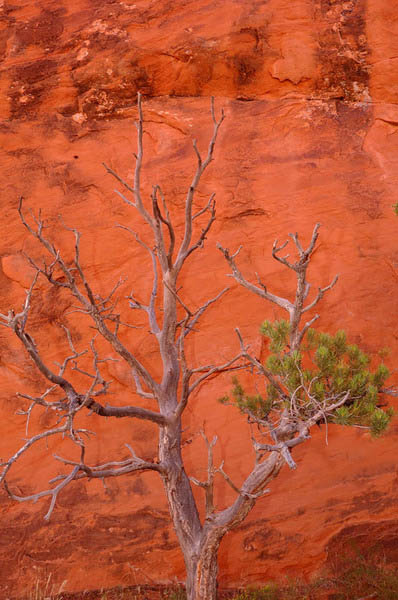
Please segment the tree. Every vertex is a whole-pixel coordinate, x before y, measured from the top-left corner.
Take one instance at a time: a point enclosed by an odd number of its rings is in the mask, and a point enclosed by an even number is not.
[[[51,261],[38,264],[30,258],[35,274],[21,311],[0,314],[1,324],[10,329],[20,341],[48,385],[40,396],[19,394],[29,404],[21,412],[29,419],[34,408],[53,409],[58,416],[56,424],[28,438],[13,456],[1,463],[0,480],[11,499],[21,502],[49,497],[50,503],[45,519],[50,518],[58,496],[72,481],[110,478],[145,471],[157,472],[164,483],[171,518],[184,557],[187,574],[186,586],[188,599],[208,600],[216,598],[217,554],[223,535],[243,521],[259,497],[268,492],[266,486],[280,471],[285,461],[292,469],[296,466],[291,455],[292,448],[306,440],[313,425],[327,421],[343,407],[369,402],[370,386],[377,387],[372,398],[373,411],[385,372],[368,376],[362,386],[364,393],[352,388],[353,366],[342,383],[329,385],[322,391],[319,385],[343,360],[342,353],[328,370],[318,363],[322,376],[304,368],[301,348],[306,334],[313,338],[320,354],[321,341],[309,330],[317,315],[300,329],[302,314],[313,308],[336,282],[320,289],[314,300],[304,307],[309,291],[306,274],[318,234],[315,228],[309,247],[303,250],[296,233],[292,238],[300,256],[296,263],[290,263],[279,255],[284,246],[273,248],[273,257],[297,273],[297,290],[294,302],[272,295],[259,279],[257,285],[249,283],[238,269],[234,256],[220,246],[236,280],[250,291],[288,311],[291,323],[264,324],[264,332],[272,339],[272,361],[264,365],[251,354],[238,329],[240,350],[226,363],[194,366],[188,364],[185,348],[204,312],[222,297],[227,288],[195,310],[188,307],[178,289],[178,279],[188,258],[202,248],[215,218],[214,193],[203,207],[194,209],[194,199],[202,176],[212,160],[217,136],[225,114],[217,120],[212,100],[213,133],[205,157],[201,155],[195,141],[196,169],[185,199],[185,220],[181,238],[173,223],[166,200],[159,185],[153,185],[149,209],[143,201],[140,182],[143,157],[143,119],[141,99],[138,95],[137,151],[133,186],[105,164],[106,169],[123,187],[122,199],[137,212],[150,231],[152,239],[149,243],[128,226],[122,225],[149,256],[153,267],[153,283],[149,301],[145,304],[132,293],[127,300],[132,311],[143,311],[147,316],[150,333],[156,341],[163,372],[159,378],[145,366],[123,340],[123,328],[132,326],[117,311],[117,292],[120,282],[105,297],[98,294],[87,278],[80,259],[80,233],[75,229],[69,229],[75,240],[73,261],[67,261],[45,233],[45,223],[40,215],[27,218],[20,198],[19,214],[24,226],[43,248]],[[216,437],[209,441],[202,431],[208,454],[207,478],[204,482],[188,476],[184,468],[181,439],[183,414],[193,393],[213,375],[246,368],[265,378],[268,386],[268,396],[248,396],[236,379],[233,397],[239,407],[257,427],[251,432],[255,454],[254,465],[241,486],[236,486],[221,465],[216,467],[212,458]],[[145,405],[101,404],[101,396],[111,395],[110,384],[101,374],[101,364],[108,359],[99,356],[94,335],[90,343],[92,368],[89,372],[84,361],[87,351],[77,351],[70,329],[63,325],[70,352],[56,371],[45,362],[40,346],[29,332],[29,313],[38,293],[37,282],[43,279],[51,286],[70,294],[76,305],[75,311],[82,313],[98,335],[107,341],[115,354],[130,367],[135,383],[135,391]],[[159,430],[158,457],[152,461],[139,457],[128,443],[129,456],[122,460],[110,460],[102,464],[91,465],[86,463],[86,445],[91,433],[78,422],[83,410],[92,415],[92,420],[108,417],[149,421]],[[80,458],[76,460],[55,456],[66,471],[51,481],[48,489],[26,496],[17,494],[9,478],[16,462],[35,445],[54,436],[67,436],[78,447]],[[236,500],[229,506],[218,511],[214,504],[215,476],[220,476],[236,491]],[[205,518],[201,521],[191,484],[203,488],[205,495]],[[342,340],[335,337],[321,342],[330,355]],[[271,436],[271,443],[263,443],[263,434]],[[82,375],[90,384],[81,389]],[[201,223],[201,231],[197,233],[197,223]],[[155,401],[157,409],[148,409]]]
[[[378,436],[386,429],[393,414],[391,410],[381,410],[380,395],[391,390],[384,390],[384,384],[390,373],[385,365],[381,363],[373,373],[369,368],[370,358],[356,345],[347,343],[345,331],[340,330],[334,336],[314,330],[310,326],[320,317],[317,313],[301,327],[303,314],[314,308],[323,297],[338,281],[337,275],[327,287],[319,288],[314,300],[304,305],[311,287],[306,278],[311,256],[315,249],[320,224],[316,224],[309,246],[304,250],[296,234],[290,234],[298,255],[298,261],[288,262],[289,255],[283,257],[279,255],[289,242],[278,247],[275,240],[272,251],[272,257],[295,273],[297,281],[294,303],[270,293],[258,277],[258,286],[246,280],[237,266],[235,259],[240,250],[231,256],[229,251],[219,246],[231,268],[234,279],[250,291],[288,312],[290,321],[263,322],[260,331],[268,339],[270,353],[264,365],[249,353],[238,331],[242,352],[255,371],[265,382],[266,394],[248,395],[235,377],[231,400],[227,395],[220,402],[236,404],[242,413],[247,414],[249,422],[257,425],[263,435],[271,438],[272,444],[260,444],[253,439],[256,451],[270,451],[279,450],[291,468],[297,468],[289,450],[309,438],[310,427],[324,421],[326,428],[329,421],[344,425],[351,425],[368,428],[374,436]]]

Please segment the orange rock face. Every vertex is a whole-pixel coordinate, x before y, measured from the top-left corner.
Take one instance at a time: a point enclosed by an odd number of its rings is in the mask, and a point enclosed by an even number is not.
[[[324,298],[319,328],[333,332],[344,327],[353,341],[375,356],[380,348],[391,348],[387,363],[394,368],[397,349],[398,246],[392,205],[397,202],[398,94],[397,56],[398,24],[394,3],[332,0],[173,0],[76,0],[72,2],[3,0],[0,4],[1,173],[3,227],[0,242],[0,313],[20,307],[33,274],[24,253],[39,261],[41,252],[16,215],[19,195],[36,212],[40,207],[49,224],[49,234],[68,258],[73,256],[73,239],[58,218],[82,232],[82,262],[95,289],[104,294],[121,277],[128,278],[120,290],[121,303],[132,287],[144,298],[151,288],[150,264],[129,234],[115,228],[116,223],[130,224],[145,240],[148,233],[134,212],[113,193],[115,185],[100,163],[105,162],[128,179],[132,177],[137,91],[143,92],[146,124],[143,187],[147,198],[154,183],[161,184],[177,224],[181,227],[184,196],[194,168],[193,137],[203,149],[211,131],[209,96],[215,96],[217,109],[224,107],[226,114],[214,161],[201,185],[197,205],[216,191],[218,216],[204,249],[190,261],[181,277],[185,302],[195,308],[230,283],[232,289],[205,317],[189,348],[189,360],[195,365],[228,358],[237,352],[236,325],[254,349],[262,350],[257,327],[263,319],[281,316],[276,310],[244,292],[225,277],[228,270],[215,246],[217,241],[231,249],[243,244],[239,265],[249,278],[258,272],[271,290],[284,296],[292,290],[293,280],[269,257],[273,241],[297,230],[307,240],[316,221],[322,224],[320,244],[312,262],[311,276],[315,289],[340,274],[339,284]],[[315,433],[312,440],[294,451],[299,467],[293,474],[286,467],[244,523],[223,541],[220,552],[220,585],[234,586],[297,575],[311,576],[347,544],[379,544],[393,561],[398,559],[392,540],[397,527],[396,425],[380,440],[372,440],[366,431],[330,427],[326,446],[324,430]],[[150,473],[107,482],[74,483],[61,494],[50,522],[43,521],[48,501],[16,505],[1,493],[0,596],[23,594],[36,579],[51,577],[70,591],[137,583],[170,582],[184,577],[183,561],[170,523],[160,480]],[[184,450],[189,473],[202,476],[206,460],[199,429],[218,434],[217,457],[238,484],[253,462],[249,432],[243,418],[232,409],[223,408],[215,402],[231,384],[227,376],[200,388],[187,412]],[[25,436],[25,418],[15,411],[27,407],[15,392],[34,395],[45,389],[42,379],[9,331],[1,328],[0,457],[9,457]],[[67,348],[61,322],[68,323],[79,350],[86,347],[91,334],[84,319],[73,311],[73,299],[42,284],[35,295],[30,327],[48,363],[64,360]],[[81,421],[98,435],[89,443],[89,461],[121,460],[127,442],[143,457],[155,457],[157,445],[153,426],[90,416]],[[11,484],[25,493],[39,491],[62,469],[51,454],[76,457],[76,448],[65,440],[36,449],[15,468]],[[112,384],[112,398],[120,404],[137,401],[130,372],[121,362],[109,362],[104,369]],[[156,349],[139,316],[140,330],[126,330],[124,339],[147,366],[160,369]],[[30,423],[32,433],[55,423],[52,415],[36,413]],[[216,500],[220,509],[233,499],[233,492],[220,482]],[[111,356],[109,348],[99,342],[101,354]]]

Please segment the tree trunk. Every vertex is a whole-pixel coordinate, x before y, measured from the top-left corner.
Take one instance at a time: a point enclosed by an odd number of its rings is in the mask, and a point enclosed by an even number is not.
[[[217,592],[218,558],[218,551],[221,540],[226,531],[217,528],[203,534],[200,548],[199,555],[188,557],[185,559],[187,574],[186,584],[187,600],[216,600]]]
[[[161,463],[166,466],[166,473],[162,476],[175,531],[177,535],[184,558],[186,569],[186,591],[188,600],[216,600],[218,566],[217,557],[220,541],[229,528],[207,521],[202,528],[190,483],[182,464],[180,437],[181,433],[181,424],[177,422],[161,428],[159,443]]]
[[[160,428],[159,445],[159,456],[163,469],[161,474],[167,496],[170,513],[184,558],[187,573],[186,584],[187,600],[217,600],[218,551],[220,543],[225,534],[243,521],[255,504],[257,494],[262,492],[267,482],[273,479],[279,472],[284,461],[279,452],[272,452],[265,462],[257,464],[243,484],[241,492],[231,506],[219,512],[210,512],[202,526],[189,479],[183,466],[181,450],[181,420],[176,418]]]
[[[162,476],[168,502],[170,514],[185,562],[187,577],[186,586],[188,598],[192,600],[195,596],[195,585],[196,569],[198,561],[202,536],[202,528],[196,504],[191,488],[191,484],[183,466],[181,451],[181,423],[177,421],[160,429],[159,446],[159,456],[162,463],[165,467],[165,472]]]

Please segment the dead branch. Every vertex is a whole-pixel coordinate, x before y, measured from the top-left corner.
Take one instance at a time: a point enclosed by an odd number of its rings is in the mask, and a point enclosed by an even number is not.
[[[293,307],[292,303],[288,300],[270,293],[264,284],[260,283],[260,287],[253,284],[246,280],[238,268],[234,259],[240,251],[240,247],[232,256],[227,248],[223,248],[218,242],[216,247],[222,252],[230,267],[232,272],[231,276],[241,285],[253,293],[276,304],[290,313]]]
[[[280,384],[277,378],[267,369],[264,366],[257,358],[252,356],[249,352],[249,349],[247,345],[245,345],[241,334],[239,328],[235,328],[238,338],[240,343],[242,356],[254,367],[258,373],[264,375],[267,380],[273,385],[278,392],[282,400],[288,401],[290,400],[289,396],[285,393]]]
[[[31,501],[35,502],[44,497],[51,496],[51,500],[49,508],[44,518],[48,521],[50,518],[55,506],[58,494],[72,481],[85,478],[92,479],[98,478],[102,479],[112,477],[117,477],[128,474],[133,472],[150,470],[159,472],[163,472],[163,467],[159,464],[149,462],[139,458],[133,452],[133,458],[122,461],[116,461],[105,463],[101,465],[89,466],[82,462],[76,462],[54,455],[55,459],[67,465],[71,465],[74,467],[68,475],[58,475],[49,482],[52,483],[61,482],[53,488],[41,491],[27,496],[23,496],[12,493],[6,480],[4,474],[0,479],[3,483],[10,498],[19,502]]]
[[[219,119],[217,120],[215,115],[214,98],[211,98],[211,110],[214,127],[213,131],[213,135],[208,146],[207,155],[204,161],[201,156],[194,141],[193,145],[197,158],[197,168],[186,196],[185,209],[185,228],[183,240],[177,254],[177,257],[174,266],[175,270],[179,272],[188,255],[201,246],[214,220],[215,211],[214,196],[212,196],[205,209],[209,210],[211,215],[208,223],[199,238],[198,242],[191,247],[193,218],[192,211],[194,196],[201,178],[204,172],[212,160],[216,141],[219,129],[225,117],[223,109]]]
[[[235,357],[221,365],[206,365],[191,369],[191,374],[200,373],[204,373],[192,383],[189,389],[189,394],[191,394],[202,382],[216,374],[223,372],[228,372],[234,370],[238,370],[243,368],[247,365],[239,365],[233,366],[236,362],[241,359],[243,355],[240,351]]]
[[[310,258],[315,249],[320,225],[318,222],[314,228],[309,245],[304,250],[297,233],[289,234],[295,246],[299,258],[294,262],[288,262],[289,254],[281,257],[280,253],[288,246],[288,241],[279,246],[276,239],[272,248],[272,255],[274,259],[295,272],[297,281],[295,298],[294,302],[270,293],[265,285],[257,274],[257,286],[244,278],[235,261],[240,249],[231,255],[228,250],[217,244],[218,249],[222,252],[232,271],[231,276],[241,285],[253,293],[273,303],[288,312],[290,325],[290,353],[298,349],[306,332],[320,315],[316,315],[300,329],[300,324],[303,313],[314,308],[323,297],[336,283],[338,279],[337,274],[330,284],[318,290],[317,296],[305,307],[304,303],[310,290],[310,285],[306,279]]]
[[[103,337],[112,345],[114,349],[132,368],[136,370],[154,394],[157,390],[158,386],[147,370],[140,362],[122,343],[116,334],[110,330],[106,324],[107,318],[103,316],[103,306],[97,302],[94,294],[83,272],[80,262],[79,253],[80,235],[77,231],[73,229],[75,237],[75,248],[74,267],[69,267],[55,248],[43,235],[43,230],[44,224],[40,217],[34,221],[37,223],[37,230],[33,229],[26,221],[22,210],[22,197],[18,209],[23,223],[28,230],[43,246],[54,258],[53,265],[58,265],[64,275],[66,280],[63,284],[79,302],[82,312],[91,317],[94,322],[96,328]],[[53,277],[54,268],[38,267],[38,273],[46,277],[50,284],[57,286],[60,282]],[[76,270],[83,285],[85,293],[80,290],[77,279],[74,274]],[[39,362],[35,360],[35,357],[30,353],[34,361],[40,369]],[[49,374],[43,373],[47,378]]]
[[[204,431],[202,429],[200,433],[206,445],[208,458],[207,471],[207,480],[203,482],[191,476],[190,480],[196,485],[203,488],[205,491],[205,501],[206,519],[211,518],[215,510],[214,503],[214,476],[217,471],[214,467],[213,452],[213,448],[217,442],[218,437],[215,435],[210,443]]]

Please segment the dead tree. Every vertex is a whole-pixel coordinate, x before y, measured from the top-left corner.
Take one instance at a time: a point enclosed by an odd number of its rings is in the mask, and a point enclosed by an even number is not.
[[[11,498],[19,502],[48,498],[50,502],[45,518],[50,519],[59,494],[73,481],[111,478],[146,471],[157,472],[164,484],[171,518],[185,561],[187,576],[186,587],[189,600],[213,600],[216,595],[218,549],[224,534],[243,521],[259,497],[267,493],[266,485],[277,476],[284,463],[294,467],[290,449],[308,438],[310,427],[346,401],[345,395],[338,396],[301,419],[294,415],[295,399],[287,394],[277,379],[252,355],[239,334],[240,350],[223,364],[188,365],[185,348],[204,312],[222,297],[227,288],[195,310],[187,305],[178,287],[178,278],[187,259],[202,248],[215,218],[214,193],[203,207],[194,209],[194,200],[201,177],[213,159],[214,148],[224,114],[217,118],[212,104],[213,133],[204,158],[195,143],[196,169],[185,198],[185,218],[182,235],[175,229],[166,200],[158,184],[153,187],[149,206],[143,201],[140,181],[143,157],[143,120],[141,100],[138,96],[138,145],[133,186],[110,168],[105,167],[124,189],[119,195],[140,217],[149,229],[153,240],[148,244],[131,227],[123,226],[149,256],[153,269],[153,285],[146,305],[132,293],[127,300],[132,310],[145,312],[151,334],[156,341],[162,372],[159,378],[141,362],[134,351],[122,341],[120,331],[129,325],[117,311],[116,293],[120,282],[105,297],[98,294],[87,277],[80,258],[80,233],[70,228],[75,241],[73,261],[67,261],[46,234],[45,224],[41,216],[26,216],[21,198],[18,209],[22,223],[46,253],[47,261],[39,264],[30,259],[35,275],[21,310],[0,314],[1,323],[16,336],[47,383],[46,389],[38,396],[19,394],[29,403],[24,413],[29,421],[33,409],[54,410],[58,416],[56,425],[28,438],[12,456],[1,463],[0,481]],[[279,421],[271,429],[272,444],[263,444],[253,436],[254,464],[242,486],[236,486],[221,465],[214,465],[213,450],[217,438],[209,441],[203,433],[208,455],[207,478],[203,481],[190,477],[184,469],[181,440],[183,415],[192,394],[210,378],[223,372],[244,368],[249,365],[269,379],[290,407],[279,410]],[[109,383],[101,374],[102,357],[98,353],[94,337],[90,344],[92,371],[80,365],[85,351],[77,351],[69,328],[63,326],[70,351],[57,370],[45,363],[39,342],[29,331],[29,314],[37,293],[38,279],[71,295],[76,307],[90,322],[96,333],[108,342],[116,355],[129,366],[135,382],[135,393],[145,401],[156,402],[156,410],[137,405],[101,402],[102,397],[110,395]],[[87,430],[79,426],[77,417],[82,410],[94,415],[90,418],[111,417],[151,422],[158,430],[158,456],[152,461],[137,456],[130,444],[126,443],[129,453],[126,458],[92,465],[86,462]],[[11,479],[14,465],[37,443],[56,436],[68,437],[79,449],[80,460],[54,456],[63,466],[63,472],[52,480],[48,489],[26,496],[17,493]],[[312,308],[335,282],[320,290],[315,299],[304,308],[304,301],[308,293],[306,271],[317,237],[316,229],[309,248],[303,251],[296,235],[293,239],[300,254],[299,262],[291,264],[279,256],[280,248],[274,246],[274,256],[297,273],[298,282],[295,303],[270,294],[260,280],[257,286],[244,279],[235,262],[235,256],[223,251],[236,280],[251,291],[289,311],[291,323],[291,349],[296,348],[313,319],[299,330],[301,314]],[[215,477],[222,477],[233,489],[237,497],[228,508],[218,510],[214,502]],[[192,490],[192,484],[203,488],[205,496],[205,516],[201,521]],[[75,373],[88,377],[89,385],[81,389],[81,379],[74,380]],[[267,419],[261,425],[270,426]]]
[[[178,278],[188,257],[202,248],[215,218],[215,199],[213,193],[205,205],[194,209],[194,199],[202,176],[212,160],[217,137],[224,115],[216,118],[213,100],[211,108],[213,130],[206,156],[202,157],[195,140],[196,169],[185,198],[185,220],[181,240],[173,224],[166,200],[159,185],[153,186],[149,208],[143,201],[140,181],[143,157],[143,119],[141,97],[138,95],[137,152],[133,187],[105,164],[106,169],[124,188],[119,194],[150,228],[153,241],[148,245],[131,227],[123,226],[149,256],[153,267],[153,283],[149,300],[145,305],[132,293],[127,300],[132,310],[145,312],[150,332],[156,341],[162,368],[162,377],[156,378],[121,340],[122,327],[129,326],[117,312],[115,300],[120,281],[106,297],[99,295],[88,280],[80,258],[80,232],[70,229],[75,241],[73,262],[68,262],[46,234],[46,225],[40,214],[27,216],[21,197],[18,210],[23,225],[42,247],[48,258],[39,264],[29,259],[36,273],[21,309],[0,314],[1,323],[18,338],[47,383],[46,389],[38,396],[19,394],[30,403],[24,412],[28,421],[34,408],[53,409],[58,416],[56,425],[27,439],[11,457],[1,463],[0,481],[11,498],[19,502],[49,498],[50,502],[45,518],[50,519],[58,496],[67,485],[76,480],[106,479],[144,471],[156,471],[163,481],[171,517],[185,561],[187,573],[187,593],[189,598],[214,598],[216,593],[217,551],[222,535],[236,523],[241,521],[275,470],[278,460],[260,467],[237,492],[237,501],[226,511],[216,512],[213,501],[213,485],[216,471],[227,477],[223,470],[213,468],[212,451],[215,440],[208,444],[209,460],[209,473],[207,482],[196,482],[206,490],[206,518],[201,522],[191,486],[191,481],[184,468],[181,449],[182,418],[190,397],[204,382],[220,373],[242,367],[242,351],[223,364],[188,365],[184,348],[204,312],[221,298],[228,287],[196,309],[188,307],[181,296],[178,286]],[[50,286],[64,290],[73,297],[75,309],[90,319],[96,333],[105,339],[119,358],[125,361],[133,374],[136,394],[146,400],[157,401],[157,411],[135,405],[101,403],[101,398],[110,394],[108,381],[101,375],[101,364],[106,359],[99,357],[94,337],[91,341],[92,369],[90,373],[78,363],[87,352],[76,349],[70,330],[64,325],[65,335],[71,351],[56,371],[44,361],[40,345],[29,331],[29,316],[39,280],[45,279]],[[158,456],[152,462],[137,456],[130,444],[126,444],[130,454],[123,460],[110,460],[102,464],[91,465],[86,462],[86,438],[91,433],[77,424],[77,417],[82,410],[97,416],[150,421],[159,431]],[[76,461],[59,456],[54,457],[64,465],[65,472],[51,481],[49,489],[25,496],[16,493],[10,480],[13,466],[35,445],[54,436],[68,437],[79,447],[80,459]],[[72,377],[77,373],[86,375],[91,383],[82,391]]]

